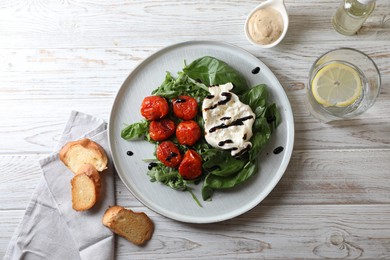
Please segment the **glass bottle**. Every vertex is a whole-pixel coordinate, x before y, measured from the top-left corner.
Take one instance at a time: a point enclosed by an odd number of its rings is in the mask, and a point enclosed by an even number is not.
[[[362,25],[368,17],[373,11],[375,7],[375,0],[344,0],[340,6],[333,17],[332,22],[334,29],[338,32],[344,35],[352,35],[356,33],[360,29]]]

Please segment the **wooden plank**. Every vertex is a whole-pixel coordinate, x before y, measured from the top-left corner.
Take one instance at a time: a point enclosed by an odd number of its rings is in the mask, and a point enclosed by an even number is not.
[[[245,215],[218,224],[197,225],[185,224],[164,219],[156,223],[156,230],[153,238],[145,248],[137,248],[122,239],[118,239],[118,259],[125,259],[130,257],[155,259],[167,257],[172,258],[199,258],[203,259],[218,258],[247,258],[260,259],[299,258],[353,258],[376,259],[390,257],[389,205],[377,206],[379,205],[335,205],[307,206],[297,205],[295,206],[259,206]]]
[[[114,4],[103,1],[52,2],[42,1],[27,3],[20,1],[5,1],[0,4],[0,11],[2,36],[0,47],[57,47],[129,46],[135,43],[139,46],[149,46],[156,43],[166,46],[174,41],[181,41],[197,39],[202,40],[208,40],[212,39],[233,42],[247,48],[250,44],[245,39],[243,28],[246,17],[259,2],[254,0],[250,1],[240,2],[229,0],[208,2],[206,7],[200,7],[196,1],[129,1],[118,1]],[[290,16],[290,29],[284,40],[289,43],[332,41],[348,41],[348,37],[341,36],[334,31],[330,21],[338,6],[338,1],[320,1],[310,2],[299,0],[286,3]],[[370,40],[381,40],[386,41],[390,39],[388,18],[390,6],[389,1],[378,1],[378,6],[365,25],[358,37],[359,41]]]
[[[46,153],[50,152],[63,128],[71,109],[77,110],[107,119],[114,97],[122,82],[133,68],[143,59],[152,53],[149,49],[135,48],[83,49],[8,49],[1,52],[1,58],[10,62],[0,68],[3,84],[0,90],[0,120],[2,124],[0,131],[3,136],[3,142],[0,148],[0,153]],[[382,73],[383,89],[378,101],[373,108],[356,120],[346,120],[338,124],[329,125],[320,123],[309,115],[304,103],[305,97],[305,83],[310,64],[307,58],[315,59],[318,49],[306,45],[307,52],[304,56],[298,51],[291,51],[281,52],[273,51],[267,54],[263,54],[266,63],[273,69],[285,88],[291,102],[296,122],[296,149],[321,149],[352,148],[359,149],[364,147],[375,148],[390,148],[390,123],[388,111],[390,93],[387,90],[387,85],[390,80],[390,69],[387,64],[390,57],[390,43],[383,44],[379,42],[371,43],[364,45],[377,62]],[[291,70],[280,66],[286,57],[298,61]]]
[[[32,102],[27,105],[15,106],[15,102],[8,101],[0,103],[0,121],[4,124],[0,131],[2,138],[2,145],[0,148],[0,153],[5,154],[35,153],[44,154],[51,153],[56,146],[72,110],[80,111],[98,117],[107,119],[109,114],[112,100],[108,99],[93,100],[89,99],[80,101],[72,99],[60,103],[54,99],[49,99],[45,101]]]
[[[219,223],[198,225],[181,223],[159,216],[152,212],[143,208],[133,207],[134,211],[145,211],[155,223],[155,231],[151,241],[145,247],[138,247],[121,238],[117,239],[116,251],[117,259],[138,258],[136,259],[189,258],[212,259],[219,258],[249,258],[256,259],[297,258],[350,258],[377,259],[390,257],[390,205],[298,205],[258,206],[249,212],[234,219]],[[12,235],[23,214],[23,211],[7,210],[0,210],[0,222],[4,224],[0,236],[0,257],[5,254],[5,250]]]
[[[340,150],[312,151],[295,151],[293,155],[288,168],[281,181],[263,203],[267,205],[288,204],[337,204],[390,203],[390,174],[389,150]]]
[[[0,149],[0,154],[15,153],[50,153],[55,146],[70,114],[70,110],[76,110],[96,116],[107,120],[111,109],[112,98],[102,98],[97,100],[90,99],[78,100],[73,99],[60,101],[55,99],[50,99],[43,102],[31,103],[17,107],[13,101],[5,101],[0,103],[0,120],[2,124],[0,131],[2,135],[2,145]],[[389,102],[382,97],[374,107],[365,114],[355,119],[345,120],[331,124],[323,124],[311,116],[306,109],[302,100],[305,96],[301,96],[301,100],[294,98],[293,105],[295,120],[295,149],[360,149],[364,148],[375,149],[386,149],[390,147],[390,123],[388,111]],[[11,112],[14,116],[10,117]]]
[[[390,150],[314,150],[312,151],[294,151],[292,158],[283,178],[272,192],[261,204],[266,205],[293,205],[300,204],[304,205],[315,204],[390,204],[390,171],[386,170],[390,168]],[[4,181],[0,182],[0,194],[6,194],[0,197],[0,209],[24,209],[29,201],[32,194],[41,176],[37,160],[43,155],[20,155],[6,156],[2,155],[0,159],[0,178]],[[116,189],[117,203],[127,206],[142,206],[126,188],[117,175],[116,182]]]
[[[54,48],[37,48],[20,49],[14,48],[2,49],[0,53],[0,59],[7,62],[0,63],[0,71],[2,78],[1,99],[24,100],[39,100],[51,98],[64,99],[70,98],[77,99],[108,97],[112,97],[130,72],[136,65],[156,51],[167,45],[162,45],[146,48],[140,48],[135,45],[128,48],[121,48],[117,47],[68,49]],[[245,48],[259,58],[272,70],[290,95],[299,94],[306,87],[311,64],[325,51],[341,47],[354,47],[366,53],[375,61],[381,73],[383,86],[382,95],[389,95],[386,87],[390,78],[390,69],[388,63],[390,56],[390,41],[386,42],[371,41],[367,42],[361,42],[351,39],[346,46],[336,42],[319,43],[315,46],[303,42],[298,48],[291,44],[262,52],[253,46]],[[293,64],[286,64],[286,59],[294,60]],[[90,93],[92,86],[94,92]]]

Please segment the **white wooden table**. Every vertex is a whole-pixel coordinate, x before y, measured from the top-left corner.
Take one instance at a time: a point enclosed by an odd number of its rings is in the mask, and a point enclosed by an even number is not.
[[[156,214],[138,202],[118,179],[116,183],[118,204],[147,213],[155,223],[156,229],[152,240],[144,247],[137,247],[122,239],[117,239],[116,250],[117,259],[142,258],[208,258],[360,258],[365,259],[390,258],[390,0],[379,0],[376,9],[358,35],[350,37],[339,35],[332,29],[331,18],[340,0],[309,1],[305,0],[286,0],[290,21],[290,28],[284,41],[274,49],[262,50],[250,45],[244,37],[243,27],[246,16],[260,1],[198,1],[120,0],[116,1],[22,0],[0,2],[0,233],[0,257],[4,256],[7,245],[41,176],[37,160],[49,154],[55,146],[71,110],[77,110],[107,119],[114,97],[122,82],[133,68],[152,53],[168,45],[189,40],[210,40],[225,41],[248,50],[262,60],[277,75],[291,102],[295,118],[296,136],[294,150],[290,164],[281,181],[266,199],[251,211],[231,220],[215,224],[198,225],[180,223]],[[365,52],[373,58],[381,71],[383,84],[381,94],[373,108],[358,118],[333,124],[323,124],[311,117],[304,106],[305,90],[310,66],[321,53],[337,47],[353,47]]]

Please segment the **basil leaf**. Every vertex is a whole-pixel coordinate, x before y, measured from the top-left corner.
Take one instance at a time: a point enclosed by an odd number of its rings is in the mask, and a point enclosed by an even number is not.
[[[275,103],[273,103],[266,108],[264,115],[267,120],[267,121],[271,128],[271,133],[273,132],[280,123],[281,121],[281,117],[279,112],[277,108]]]
[[[268,92],[265,84],[262,84],[255,86],[244,93],[240,98],[241,101],[246,104],[249,105],[256,115],[256,117],[258,117],[262,115],[266,107],[267,103],[268,96]]]
[[[208,174],[205,179],[204,183],[204,187],[208,189],[226,189],[231,188],[237,185],[242,183],[247,180],[255,174],[256,174],[258,169],[257,162],[248,162],[241,171],[240,171],[235,175],[225,177],[213,175],[214,174]]]
[[[204,184],[201,190],[202,195],[202,199],[205,201],[210,201],[212,200],[212,196],[214,192],[214,190],[208,186]]]
[[[184,73],[196,81],[200,81],[207,86],[225,84],[230,82],[234,85],[233,92],[237,94],[244,93],[248,88],[245,78],[234,69],[224,62],[217,59],[209,56],[205,56],[194,61],[183,69]]]
[[[228,176],[236,173],[241,170],[244,166],[246,162],[243,160],[236,159],[232,157],[228,151],[217,150],[217,151],[214,156],[213,155],[210,159],[203,163],[203,168],[210,173],[214,175],[221,176]]]
[[[132,140],[140,138],[148,134],[149,123],[145,120],[143,120],[143,121],[131,124],[132,125],[129,125],[121,131],[121,137],[126,140]]]
[[[271,136],[271,129],[266,119],[264,118],[260,118],[255,120],[254,131],[256,131],[250,140],[252,144],[252,148],[248,151],[249,155],[249,160],[252,161],[256,158],[257,158],[259,154],[264,147],[268,142]]]

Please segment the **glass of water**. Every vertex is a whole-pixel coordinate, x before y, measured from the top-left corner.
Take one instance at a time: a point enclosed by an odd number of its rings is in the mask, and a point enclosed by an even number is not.
[[[361,114],[372,106],[380,92],[381,82],[380,72],[372,59],[362,52],[351,48],[339,48],[328,52],[322,55],[315,61],[310,70],[307,92],[307,107],[312,115],[324,122],[328,122],[347,118],[351,118]]]

